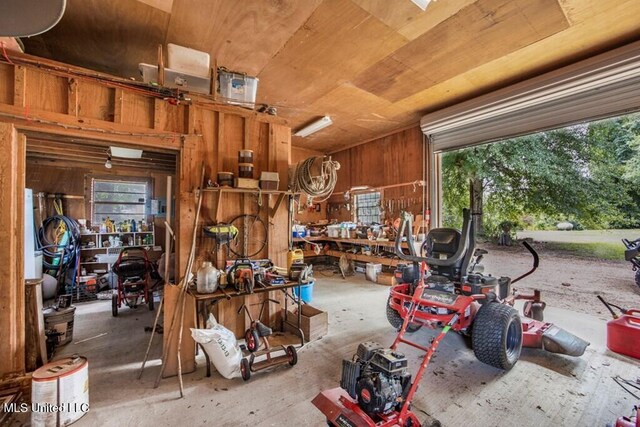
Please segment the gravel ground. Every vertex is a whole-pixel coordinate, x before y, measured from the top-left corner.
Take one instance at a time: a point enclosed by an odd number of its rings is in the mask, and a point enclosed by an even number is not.
[[[540,254],[540,266],[534,273],[516,284],[515,287],[522,291],[531,291],[536,288],[542,290],[542,298],[548,305],[607,318],[611,315],[596,297],[601,294],[606,301],[628,308],[640,306],[640,288],[635,285],[631,264],[624,261],[611,261],[581,258],[560,253],[547,249],[544,244],[535,242],[533,246]],[[532,257],[522,245],[507,247],[484,243],[478,246],[490,251],[484,258],[485,272],[497,276],[509,276],[514,278],[528,271],[532,265]]]

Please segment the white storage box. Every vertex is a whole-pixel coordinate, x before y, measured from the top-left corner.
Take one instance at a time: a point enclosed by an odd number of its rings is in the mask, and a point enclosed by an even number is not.
[[[167,66],[168,68],[177,72],[195,76],[207,78],[209,76],[210,60],[210,55],[204,52],[171,43],[167,44],[168,56]]]
[[[197,93],[210,94],[210,78],[200,77],[178,72],[169,68],[165,68],[165,82],[164,86],[170,88],[174,88]],[[158,70],[157,66],[143,63],[139,63],[139,67],[144,83],[158,83]]]
[[[366,266],[365,275],[366,279],[373,282],[377,282],[377,277],[380,272],[381,274],[382,266],[383,265],[376,263],[367,263]]]
[[[107,263],[112,264],[116,262],[119,256],[119,254],[99,254],[97,255],[96,256],[97,262],[102,263]]]
[[[327,226],[327,233],[328,237],[335,238],[339,238],[340,236],[340,225],[331,225]]]
[[[219,100],[232,104],[253,108],[255,104],[258,82],[258,78],[222,70],[218,70],[218,77],[219,82],[218,89]]]

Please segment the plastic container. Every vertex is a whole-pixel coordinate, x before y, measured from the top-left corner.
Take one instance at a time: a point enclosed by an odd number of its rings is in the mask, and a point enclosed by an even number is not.
[[[253,150],[239,150],[238,159],[239,164],[246,163],[253,163],[253,161],[254,155]]]
[[[31,391],[32,404],[31,425],[35,427],[46,426],[66,426],[75,422],[89,411],[89,393],[88,362],[86,358],[79,356],[73,356],[46,364],[35,371],[32,376]],[[59,412],[50,408],[54,406],[60,408]]]
[[[640,310],[627,310],[627,314],[621,315],[618,319],[610,320],[607,324],[607,346],[611,351],[638,359],[640,359]]]
[[[253,108],[255,104],[258,82],[258,78],[249,76],[242,74],[219,70],[218,73],[218,81],[219,79],[218,92],[223,101],[232,104]]]
[[[367,263],[366,266],[365,275],[366,279],[373,282],[377,282],[377,277],[379,273],[381,273],[382,269],[382,265],[377,263]]]
[[[240,163],[239,166],[239,177],[242,178],[253,178],[253,164],[251,163]]]
[[[313,290],[315,281],[311,280],[306,284],[300,286],[300,298],[306,303],[310,303],[313,299]],[[294,294],[297,299],[298,296],[298,287],[293,287]]]
[[[333,238],[339,238],[340,236],[340,229],[341,229],[340,225],[331,225],[327,226],[327,233],[328,237]]]
[[[165,74],[164,87],[172,88],[176,88],[181,90],[204,94],[210,94],[210,83],[211,79],[207,77],[201,77],[179,72],[166,67],[164,71]],[[143,63],[139,63],[139,68],[142,78],[145,83],[158,83],[158,70],[157,66]]]
[[[221,272],[213,266],[211,262],[205,261],[207,262],[203,262],[201,268],[197,272],[197,284],[196,288],[198,293],[206,294],[215,292],[218,288],[218,283]]]
[[[231,172],[218,172],[217,177],[217,181],[220,186],[224,186],[233,187],[234,181],[234,174]]]
[[[300,263],[304,262],[304,254],[302,250],[300,249],[296,249],[289,251],[287,255],[287,270],[289,271],[290,269],[292,264],[296,262],[300,262]]]
[[[45,325],[45,330],[55,330],[62,335],[60,335],[58,345],[64,345],[72,341],[73,337],[74,316],[76,308],[75,306],[71,306],[65,309],[61,309],[57,311],[52,307],[43,310]]]
[[[210,71],[210,56],[208,53],[170,43],[167,46],[168,57],[167,58],[167,67],[178,72],[208,78]]]

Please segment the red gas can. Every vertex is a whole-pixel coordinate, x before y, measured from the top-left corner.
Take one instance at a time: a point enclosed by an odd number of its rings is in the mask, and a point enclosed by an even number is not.
[[[632,309],[634,310],[628,310],[626,314],[622,315],[617,319],[607,322],[607,346],[611,351],[635,358],[640,360],[640,310]]]

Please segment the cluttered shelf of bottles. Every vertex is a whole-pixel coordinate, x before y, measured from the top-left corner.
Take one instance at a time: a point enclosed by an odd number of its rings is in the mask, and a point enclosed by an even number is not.
[[[137,247],[143,247],[147,252],[151,260],[156,261],[160,256],[162,251],[160,247],[155,247],[155,236],[153,222],[129,220],[125,220],[117,223],[107,217],[100,224],[87,227],[85,220],[80,222],[80,259],[75,288],[69,290],[76,301],[86,301],[98,298],[111,299],[110,290],[114,288],[116,278],[112,273],[112,266],[118,259],[122,250],[126,248]]]

